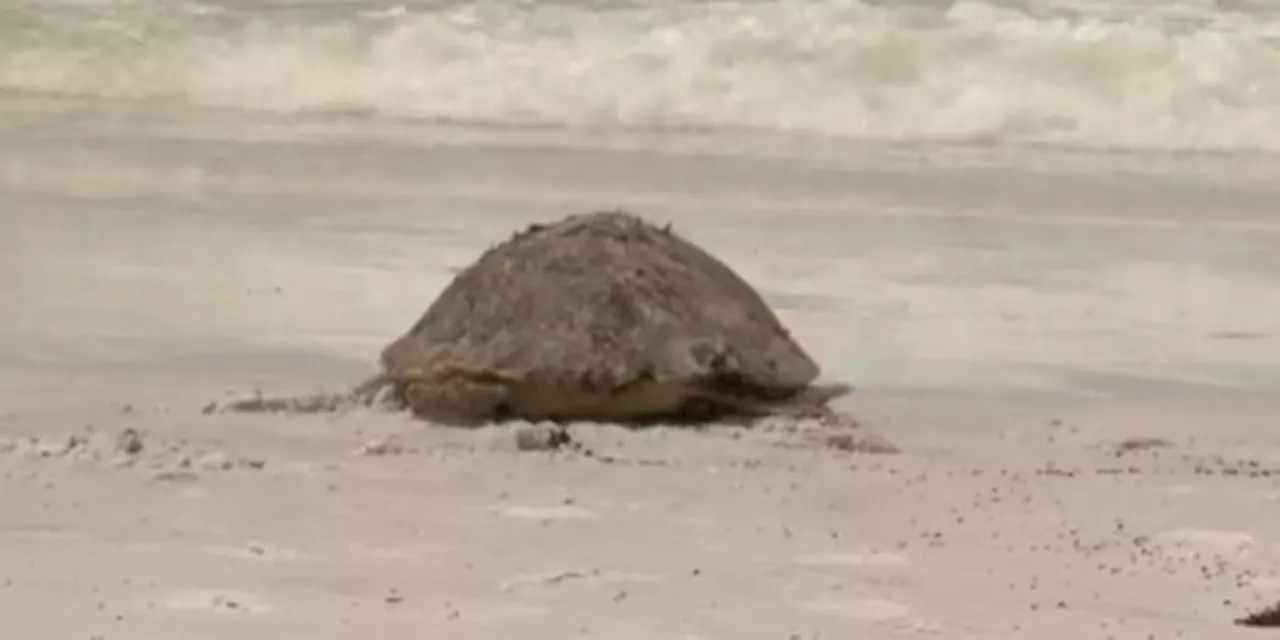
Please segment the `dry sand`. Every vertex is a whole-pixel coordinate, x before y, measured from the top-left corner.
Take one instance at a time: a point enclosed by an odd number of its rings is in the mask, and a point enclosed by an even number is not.
[[[0,634],[7,638],[465,637],[736,638],[1015,638],[1247,638],[1230,620],[1279,596],[1280,434],[1273,429],[1275,400],[1245,395],[1135,401],[1072,401],[1027,393],[979,398],[941,393],[863,394],[853,403],[865,420],[892,436],[906,451],[892,456],[847,453],[780,433],[736,429],[627,431],[579,424],[572,431],[602,456],[516,451],[511,429],[454,430],[428,427],[402,416],[362,412],[331,416],[201,415],[211,381],[135,376],[127,381],[48,376],[5,381],[1,422]]]
[[[689,218],[693,234],[759,284],[831,374],[861,386],[842,406],[903,448],[898,456],[853,453],[774,429],[645,430],[576,425],[572,433],[602,455],[517,451],[511,429],[454,430],[369,411],[310,416],[202,414],[201,407],[229,390],[301,391],[353,381],[368,373],[376,348],[410,323],[455,265],[513,226],[499,215],[486,227],[465,216],[344,220],[339,216],[257,217],[228,202],[219,212],[120,213],[106,204],[43,203],[12,211],[3,254],[21,283],[0,293],[11,314],[0,365],[0,638],[32,640],[75,638],[697,638],[712,639],[1268,637],[1231,620],[1280,598],[1280,407],[1261,365],[1275,360],[1272,308],[1241,313],[1245,300],[1260,303],[1272,274],[1233,263],[1271,245],[1271,233],[1198,228],[1184,234],[1144,227],[851,217],[843,240],[820,233],[832,218],[795,219],[774,227]],[[1168,255],[1195,246],[1200,263],[1172,262]],[[1134,371],[1143,361],[1166,376],[1141,378]],[[91,241],[95,229],[116,234],[110,244]]]

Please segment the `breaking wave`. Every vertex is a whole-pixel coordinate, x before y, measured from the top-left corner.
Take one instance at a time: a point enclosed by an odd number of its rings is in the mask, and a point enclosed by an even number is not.
[[[315,0],[191,2],[187,0],[27,1],[0,7],[0,90],[167,102],[275,113],[324,112],[505,127],[752,132],[860,140],[1052,145],[1159,150],[1280,151],[1280,16],[1243,3],[1175,4],[1131,0],[1115,3],[860,2],[856,0],[615,0],[604,2],[489,0],[388,4]]]

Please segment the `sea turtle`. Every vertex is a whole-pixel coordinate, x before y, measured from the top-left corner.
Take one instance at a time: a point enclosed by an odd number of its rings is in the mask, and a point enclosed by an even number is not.
[[[432,422],[467,426],[510,419],[636,423],[674,422],[695,423],[782,415],[825,419],[843,417],[828,408],[828,402],[849,392],[847,384],[815,384],[820,370],[759,294],[727,265],[673,232],[622,211],[603,211],[570,216],[552,224],[535,224],[485,252],[476,262],[460,272],[406,333],[381,351],[381,371],[344,398],[370,404],[377,396]],[[240,410],[332,410],[343,402],[334,395],[295,400],[250,400]]]
[[[845,384],[815,384],[820,368],[789,333],[758,293],[726,265],[670,230],[619,210],[573,215],[553,224],[536,224],[491,248],[456,277],[409,330],[381,353],[382,373],[360,386],[354,395],[368,399],[389,386],[391,401],[421,417],[441,423],[474,424],[513,418],[560,421],[693,422],[783,414],[811,416],[828,415],[827,402],[850,391]]]

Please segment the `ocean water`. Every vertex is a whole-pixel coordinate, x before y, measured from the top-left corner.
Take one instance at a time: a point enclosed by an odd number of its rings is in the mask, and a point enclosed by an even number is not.
[[[412,2],[369,0],[14,0],[0,8],[0,89],[13,94],[129,100],[141,103],[220,108],[263,114],[330,114],[502,129],[558,129],[581,132],[710,133],[864,141],[1029,144],[1144,150],[1280,151],[1280,6],[1263,1],[1048,0],[1002,1],[720,0],[480,0]]]
[[[446,0],[11,0],[0,5],[0,285],[0,365],[72,367],[181,362],[267,365],[271,357],[334,358],[339,376],[358,377],[378,347],[409,324],[456,268],[517,225],[586,208],[621,206],[676,223],[755,281],[834,375],[863,384],[1052,384],[1082,376],[1148,376],[1258,386],[1280,383],[1280,307],[1267,302],[1280,271],[1280,4],[1255,0],[957,0]]]

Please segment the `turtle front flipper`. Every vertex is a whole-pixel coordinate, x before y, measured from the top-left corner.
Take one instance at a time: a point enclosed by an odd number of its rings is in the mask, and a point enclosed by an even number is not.
[[[354,401],[367,406],[371,406],[375,403],[382,391],[392,385],[392,380],[384,373],[378,373],[368,378],[353,388],[349,393],[350,398]]]

